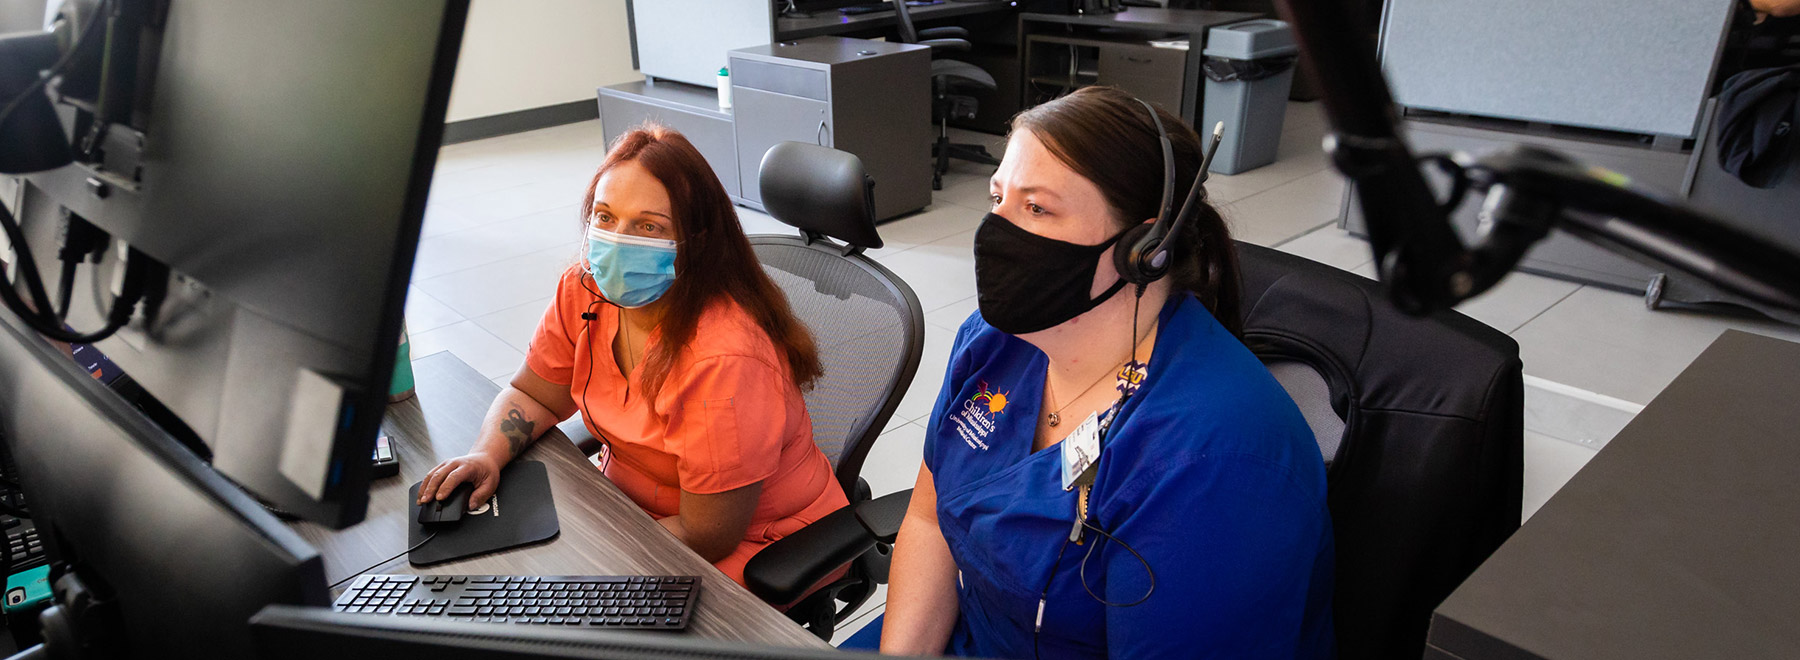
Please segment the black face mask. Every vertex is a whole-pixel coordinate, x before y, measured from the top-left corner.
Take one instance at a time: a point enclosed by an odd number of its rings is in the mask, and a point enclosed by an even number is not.
[[[979,310],[984,319],[995,328],[1012,335],[1032,333],[1059,325],[1088,311],[1109,299],[1127,284],[1122,278],[1095,299],[1088,296],[1101,255],[1122,236],[1124,231],[1095,246],[1080,245],[1040,236],[1023,229],[1001,216],[989,212],[984,218],[975,235],[974,251]]]

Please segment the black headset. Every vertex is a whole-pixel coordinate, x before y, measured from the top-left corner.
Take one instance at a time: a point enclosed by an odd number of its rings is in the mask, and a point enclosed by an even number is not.
[[[1141,224],[1126,231],[1114,252],[1115,269],[1125,281],[1143,287],[1167,275],[1170,267],[1170,253],[1173,243],[1194,215],[1199,195],[1208,176],[1210,164],[1221,142],[1223,123],[1215,126],[1211,142],[1203,156],[1199,172],[1179,212],[1174,214],[1173,199],[1176,171],[1171,139],[1154,107],[1141,99],[1133,99],[1145,107],[1157,131],[1164,168],[1164,183],[1158,218],[1151,226]]]

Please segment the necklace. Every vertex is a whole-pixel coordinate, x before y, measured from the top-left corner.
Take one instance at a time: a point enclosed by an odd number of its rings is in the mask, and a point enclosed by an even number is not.
[[[1047,415],[1047,422],[1050,427],[1057,427],[1060,422],[1060,413],[1089,392],[1097,385],[1104,380],[1105,376],[1114,373],[1114,370],[1109,369],[1074,398]],[[1045,383],[1053,402],[1055,399],[1054,389],[1051,380],[1047,377]]]
[[[623,352],[621,356],[620,365],[628,378],[631,372],[635,370],[637,360],[633,354],[631,339],[631,322],[626,318],[625,311],[622,307],[619,311],[618,319],[623,346]]]
[[[1135,370],[1141,372],[1143,365],[1136,363],[1136,348],[1154,334],[1154,326],[1150,332],[1145,333],[1144,337],[1135,340],[1132,350],[1132,356],[1117,369],[1108,370],[1075,397],[1046,416],[1047,425],[1053,428],[1060,424],[1060,413],[1089,392],[1102,381],[1109,374],[1116,374],[1127,365],[1132,365]],[[1054,403],[1055,397],[1054,388],[1047,372],[1045,383],[1047,392]]]

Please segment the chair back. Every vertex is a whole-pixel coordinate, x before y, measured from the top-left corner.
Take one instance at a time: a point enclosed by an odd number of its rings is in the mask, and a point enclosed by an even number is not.
[[[764,207],[773,218],[801,230],[802,236],[756,235],[749,239],[765,271],[785,293],[791,308],[813,335],[825,373],[805,396],[816,443],[832,463],[838,479],[853,501],[868,497],[857,485],[864,459],[912,381],[921,357],[924,336],[922,309],[912,289],[896,275],[862,253],[882,244],[875,227],[870,181],[857,157],[842,151],[799,142],[784,142],[768,150],[761,164],[759,183]]]
[[[915,44],[919,42],[919,36],[910,15],[910,10],[904,0],[890,0],[895,10],[901,39],[903,43]]]
[[[1523,419],[1523,383],[1517,344],[1507,335],[1453,311],[1422,318],[1405,315],[1388,301],[1378,283],[1310,260],[1253,245],[1239,244],[1243,280],[1244,340],[1295,399],[1314,431],[1326,462],[1336,550],[1335,619],[1340,658],[1421,657],[1432,610],[1519,527],[1521,508]]]

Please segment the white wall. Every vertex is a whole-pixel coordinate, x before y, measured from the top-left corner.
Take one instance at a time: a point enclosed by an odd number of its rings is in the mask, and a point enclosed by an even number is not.
[[[44,24],[47,12],[47,0],[0,0],[0,34],[39,30]],[[48,0],[53,5],[59,5],[61,0]]]
[[[456,121],[582,100],[595,102],[597,87],[628,81],[640,77],[631,67],[629,27],[624,0],[472,0],[446,120]]]

